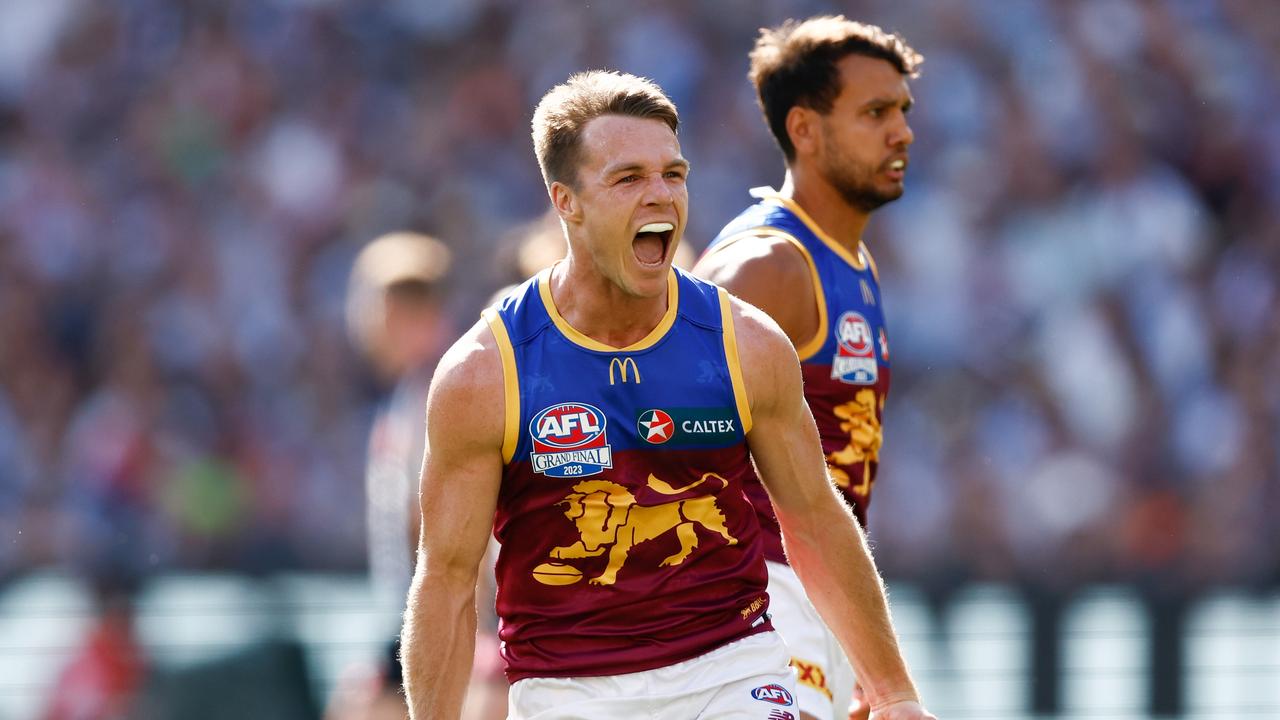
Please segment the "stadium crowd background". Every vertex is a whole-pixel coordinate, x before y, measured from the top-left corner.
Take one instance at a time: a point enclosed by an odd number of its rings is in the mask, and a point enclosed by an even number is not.
[[[497,287],[514,280],[512,231],[540,214],[547,203],[527,133],[535,99],[575,69],[608,66],[655,78],[682,110],[682,149],[693,164],[688,242],[700,249],[749,200],[748,186],[781,183],[781,162],[745,80],[746,56],[759,26],[833,9],[901,32],[926,58],[911,119],[916,136],[904,199],[878,213],[869,230],[886,295],[894,370],[871,530],[884,573],[938,592],[980,580],[1065,591],[1100,581],[1189,594],[1208,587],[1276,588],[1280,576],[1280,70],[1280,11],[1270,3],[1234,0],[1055,2],[1044,0],[805,2],[522,2],[515,0],[192,2],[161,0],[9,0],[0,12],[0,580],[54,564],[101,576],[140,578],[176,569],[361,571],[365,560],[362,474],[369,420],[384,392],[345,337],[342,303],[353,256],[367,240],[406,227],[435,234],[456,252],[450,313],[460,331]]]

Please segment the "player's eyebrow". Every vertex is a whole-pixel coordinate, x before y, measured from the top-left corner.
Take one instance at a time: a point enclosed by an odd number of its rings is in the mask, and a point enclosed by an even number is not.
[[[642,163],[622,161],[618,165],[606,167],[604,175],[610,176],[625,172],[632,173],[642,172],[647,168]],[[678,168],[688,172],[690,164],[685,158],[677,158],[664,165],[664,171]]]
[[[904,97],[900,96],[886,96],[874,97],[862,104],[861,110],[882,109],[897,106],[901,106],[904,112],[910,111],[914,104],[914,98],[909,95]]]

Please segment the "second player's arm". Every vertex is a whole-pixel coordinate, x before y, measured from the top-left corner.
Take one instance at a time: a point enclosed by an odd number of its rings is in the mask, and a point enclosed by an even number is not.
[[[792,345],[773,321],[756,308],[735,300],[735,324],[753,423],[747,442],[777,514],[789,562],[804,585],[808,597],[840,641],[875,711],[887,711],[878,717],[931,718],[917,704],[918,696],[902,657],[890,619],[884,589],[860,527],[830,481],[815,424],[804,398],[799,364]]]
[[[410,716],[415,720],[456,719],[460,714],[473,661],[476,626],[476,586],[478,570],[490,537],[501,477],[504,404],[501,360],[488,328],[478,323],[444,356],[437,370],[427,402],[427,444],[420,486],[420,505],[422,520],[417,566],[409,595],[402,638],[402,654]]]

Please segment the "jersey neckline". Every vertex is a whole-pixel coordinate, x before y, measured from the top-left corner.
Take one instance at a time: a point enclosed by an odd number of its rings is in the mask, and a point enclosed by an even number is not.
[[[674,269],[669,269],[667,293],[668,307],[661,320],[645,337],[633,344],[623,347],[611,346],[587,336],[572,326],[559,312],[555,305],[550,286],[552,267],[540,272],[537,279],[539,295],[544,307],[553,323],[562,335],[571,342],[588,350],[609,353],[641,351],[651,347],[663,338],[673,325],[678,313],[679,288],[677,275]]]
[[[783,207],[791,212],[822,242],[834,253],[856,270],[865,271],[868,267],[862,247],[861,241],[859,241],[859,251],[856,255],[825,232],[798,203],[791,199],[783,196],[777,191],[770,187],[761,187],[751,189],[751,195],[765,201],[774,203]]]

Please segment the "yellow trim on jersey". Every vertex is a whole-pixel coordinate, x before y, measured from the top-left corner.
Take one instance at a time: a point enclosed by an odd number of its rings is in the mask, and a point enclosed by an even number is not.
[[[743,378],[733,320],[732,309],[728,291],[723,288],[717,288],[720,306],[723,330],[722,334],[730,377],[739,416],[742,423],[744,435],[752,429],[752,421],[750,407]]]
[[[519,437],[520,421],[520,407],[519,384],[514,349],[504,322],[494,308],[487,308],[482,311],[482,316],[489,326],[497,345],[502,364],[503,372],[505,419],[502,451],[504,464],[509,464],[514,456]]]
[[[678,313],[678,281],[675,271],[671,270],[668,279],[667,299],[668,305],[666,312],[658,324],[646,337],[631,345],[622,348],[610,346],[587,336],[571,326],[560,314],[554,303],[550,286],[551,268],[541,272],[538,277],[538,288],[543,304],[556,327],[568,340],[587,349],[603,352],[626,352],[642,350],[652,346],[660,340],[673,325]]]
[[[796,215],[808,228],[819,239],[841,258],[857,270],[865,270],[867,266],[865,259],[865,249],[860,241],[858,255],[856,256],[847,248],[826,233],[799,205],[789,198],[784,197],[776,193],[761,193],[760,197],[779,203]]]
[[[860,243],[860,255],[865,258],[875,281],[879,283],[878,269],[873,257],[869,251],[865,244]]]
[[[828,329],[827,324],[828,320],[824,289],[814,261],[811,254],[799,240],[788,233],[769,226],[760,226],[728,237],[712,248],[711,253],[716,252],[728,245],[750,236],[762,236],[778,238],[785,240],[798,250],[807,264],[812,281],[818,314],[818,323],[814,336],[796,348],[799,359],[803,361],[813,357],[822,347],[826,340]]]

